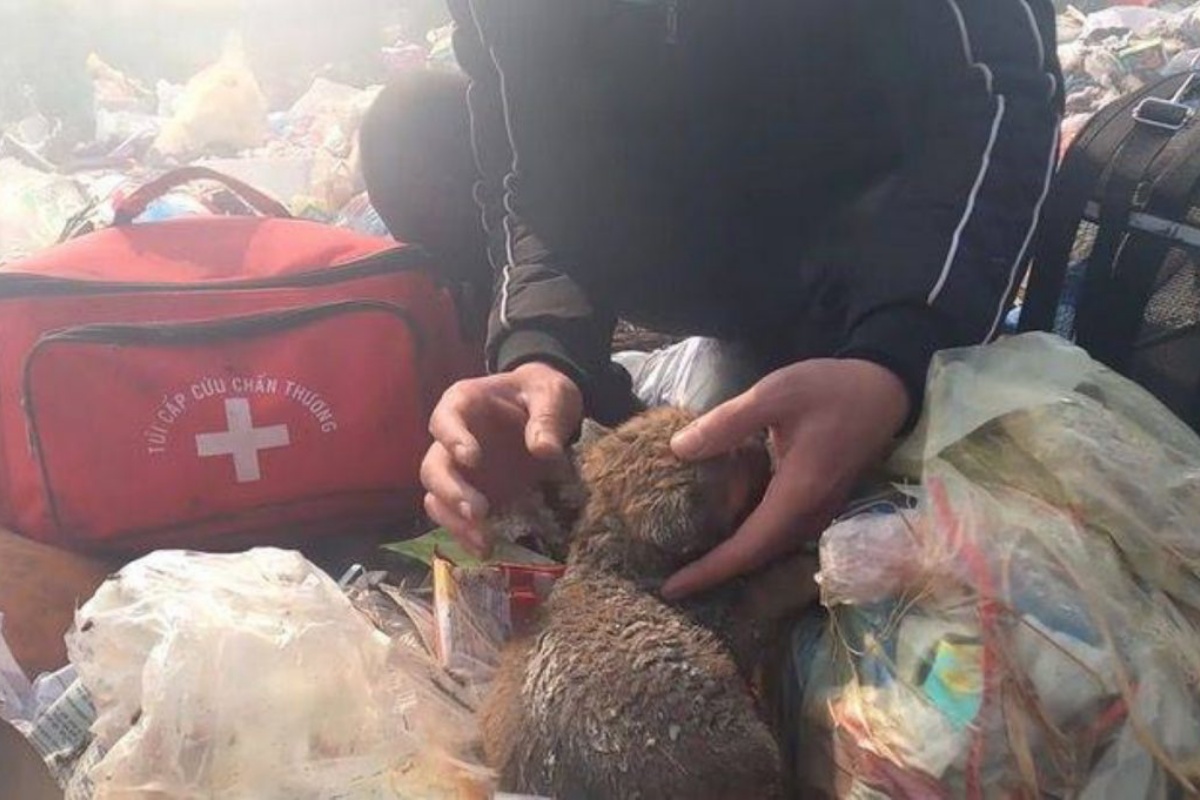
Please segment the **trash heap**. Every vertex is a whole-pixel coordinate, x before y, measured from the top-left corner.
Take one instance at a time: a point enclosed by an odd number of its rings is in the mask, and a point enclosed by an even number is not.
[[[924,427],[897,457],[896,469],[917,482],[897,501],[875,505],[833,526],[821,540],[821,585],[825,609],[795,631],[786,693],[790,712],[799,720],[790,745],[800,779],[834,798],[951,798],[1073,797],[1086,798],[1166,798],[1195,794],[1200,786],[1200,553],[1200,439],[1148,394],[1060,340],[1038,334],[940,356],[933,370]]]
[[[1089,119],[1105,105],[1161,77],[1200,68],[1200,4],[1143,3],[1125,5],[1083,4],[1085,9],[1096,7],[1088,13],[1074,5],[1068,5],[1058,17],[1058,54],[1065,78],[1066,114],[1063,125],[1062,150],[1067,147]]]
[[[562,567],[518,545],[503,543],[488,564],[473,559],[443,531],[393,546],[405,566],[391,574],[354,568],[337,582],[297,553],[265,548],[229,555],[162,550],[131,564],[109,579],[79,611],[67,641],[71,665],[29,684],[0,638],[0,724],[12,723],[41,754],[69,800],[106,800],[137,796],[247,800],[343,798],[347,800],[487,800],[493,776],[479,763],[475,714],[510,630],[546,596]]]
[[[358,132],[364,116],[390,74],[409,69],[455,69],[447,28],[438,28],[422,38],[382,32],[380,39],[393,42],[379,49],[370,83],[354,85],[339,79],[333,67],[313,73],[307,80],[308,89],[282,107],[273,107],[268,84],[260,82],[240,37],[231,34],[219,56],[184,83],[139,81],[92,53],[80,67],[89,83],[87,124],[68,125],[40,107],[32,94],[16,109],[0,105],[0,266],[40,250],[76,232],[110,223],[113,205],[134,188],[170,168],[187,164],[209,166],[280,198],[294,215],[384,236],[388,231],[367,200],[359,161]],[[142,220],[240,212],[229,193],[200,185],[184,187],[154,204]],[[87,126],[89,138],[80,142],[76,130]]]

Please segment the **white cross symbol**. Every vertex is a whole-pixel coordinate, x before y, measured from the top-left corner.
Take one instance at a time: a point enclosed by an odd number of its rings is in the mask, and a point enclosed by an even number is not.
[[[226,432],[196,434],[197,453],[201,458],[217,456],[232,456],[238,483],[258,482],[262,477],[258,454],[262,450],[285,447],[291,444],[287,425],[278,425],[262,428],[255,428],[252,421],[249,400],[241,398],[229,398],[224,401],[228,428]]]

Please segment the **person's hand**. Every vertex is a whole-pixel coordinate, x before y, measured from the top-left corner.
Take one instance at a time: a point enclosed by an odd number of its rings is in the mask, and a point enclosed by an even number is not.
[[[663,587],[663,595],[674,600],[702,591],[754,570],[791,551],[823,529],[865,471],[882,457],[907,418],[911,404],[901,380],[890,371],[871,362],[852,360],[813,360],[793,365],[770,374],[745,393],[709,412],[677,435],[671,444],[677,456],[692,462],[724,453],[762,430],[768,430],[776,451],[776,471],[761,503],[734,535],[698,561],[674,574]]]
[[[451,387],[442,397],[431,418],[430,430],[435,440],[422,463],[421,478],[426,489],[425,508],[430,517],[476,554],[486,554],[490,549],[485,523],[491,507],[510,499],[533,484],[554,461],[564,456],[567,440],[582,422],[582,398],[579,388],[562,373],[543,363],[529,363],[507,373],[463,381]]]

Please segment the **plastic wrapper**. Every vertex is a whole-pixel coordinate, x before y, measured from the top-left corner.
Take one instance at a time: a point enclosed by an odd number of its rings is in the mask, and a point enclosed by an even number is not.
[[[4,625],[4,615],[0,612],[0,722],[16,723],[29,721],[32,715],[33,695],[32,685],[10,650],[3,637]]]
[[[939,355],[931,374],[925,418],[892,464],[899,475],[922,482],[915,509],[852,517],[827,531],[821,546],[824,598],[830,614],[793,635],[793,661],[803,733],[796,756],[797,775],[831,797],[1012,797],[1165,798],[1200,787],[1200,631],[1200,542],[1193,533],[1200,516],[1200,439],[1150,395],[1059,339],[1038,334]]]
[[[381,59],[385,68],[390,75],[397,75],[413,69],[424,67],[429,59],[429,51],[421,45],[411,43],[382,48]]]
[[[1173,21],[1173,15],[1158,9],[1131,5],[1115,5],[1111,7],[1096,11],[1088,15],[1080,33],[1081,38],[1087,39],[1108,34],[1123,34],[1128,33],[1139,36],[1150,35],[1167,30]]]
[[[371,203],[366,193],[364,192],[356,196],[340,210],[334,222],[336,226],[350,229],[364,234],[383,237],[387,237],[391,235],[387,226]]]
[[[94,101],[98,109],[104,109],[110,111],[145,112],[153,110],[157,101],[156,94],[136,80],[130,78],[107,63],[93,52],[87,59],[86,66],[94,88]]]
[[[551,560],[510,541],[517,520],[504,520],[505,528],[490,559],[485,562],[470,555],[444,531],[438,530],[418,539],[391,546],[391,550],[430,567],[432,575],[432,601],[429,633],[425,638],[440,667],[465,685],[483,689],[490,680],[501,649],[513,634],[527,624],[537,607],[545,600],[565,568]]]
[[[1200,48],[1191,48],[1175,54],[1162,69],[1162,75],[1167,76],[1200,69]]]
[[[91,200],[78,181],[66,176],[43,172],[26,166],[13,159],[2,159],[0,163],[0,264],[9,263],[42,250],[56,242],[68,221],[85,209]]]
[[[139,155],[151,145],[160,132],[162,121],[159,117],[144,112],[132,110],[111,110],[104,108],[98,108],[96,114],[95,146],[111,157],[123,157]]]
[[[898,508],[891,506],[855,515],[831,527],[823,536],[820,545],[821,570],[815,578],[821,589],[822,602],[830,606],[845,604],[866,605],[879,602],[902,592],[919,581],[927,571],[927,562],[930,556],[921,538],[922,534]]]
[[[319,78],[278,122],[280,137],[294,147],[301,148],[310,160],[306,187],[286,197],[296,214],[331,221],[343,207],[364,190],[358,148],[358,132],[364,117],[378,94],[379,88],[361,89]]]
[[[431,64],[442,68],[457,69],[458,65],[453,48],[453,25],[447,25],[429,32],[428,36],[429,50],[428,58]]]
[[[314,80],[309,90],[296,101],[287,112],[283,121],[283,132],[290,141],[312,147],[322,147],[341,155],[347,155],[351,148],[360,122],[378,94],[379,88],[362,89],[321,78]]]

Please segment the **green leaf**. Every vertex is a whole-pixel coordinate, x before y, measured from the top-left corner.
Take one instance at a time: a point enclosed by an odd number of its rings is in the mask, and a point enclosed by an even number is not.
[[[384,545],[382,548],[431,567],[435,554],[457,566],[469,568],[501,564],[511,564],[533,566],[553,566],[556,562],[521,546],[505,541],[498,542],[490,559],[484,561],[475,557],[459,544],[447,530],[438,528],[425,535],[415,539]]]

